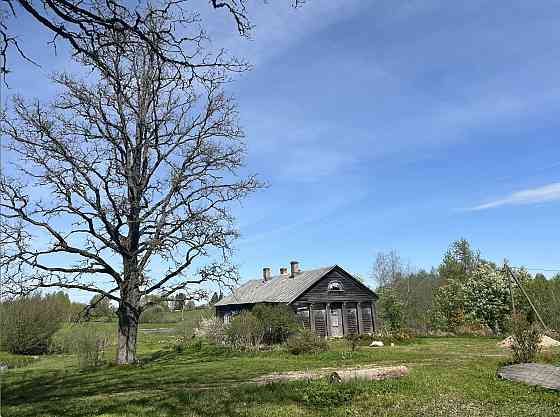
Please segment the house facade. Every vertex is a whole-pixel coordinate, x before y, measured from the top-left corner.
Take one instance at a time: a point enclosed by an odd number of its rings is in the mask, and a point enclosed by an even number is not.
[[[272,277],[270,268],[263,268],[263,274],[261,279],[248,281],[215,304],[216,315],[227,322],[234,315],[244,310],[249,310],[259,303],[276,304],[285,304],[291,306],[302,324],[309,329],[321,336],[340,337],[350,334],[359,333],[370,334],[375,331],[375,303],[378,297],[374,292],[353,276],[337,265],[304,271],[300,270],[298,262],[292,261],[289,268],[280,268],[280,274]]]

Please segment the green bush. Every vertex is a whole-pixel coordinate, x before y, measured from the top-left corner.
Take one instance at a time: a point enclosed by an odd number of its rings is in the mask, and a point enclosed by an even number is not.
[[[351,351],[355,351],[359,345],[361,340],[361,338],[359,334],[355,333],[350,333],[345,336],[345,339],[351,349]]]
[[[306,405],[320,408],[335,407],[346,404],[351,401],[354,395],[354,392],[352,384],[346,384],[342,385],[338,384],[332,384],[325,380],[311,382],[304,388],[302,397],[303,401]]]
[[[529,323],[525,317],[519,315],[512,321],[512,338],[513,338],[511,347],[514,363],[523,363],[534,362],[541,349],[540,344],[542,333],[542,329],[534,323]]]
[[[389,346],[391,343],[398,344],[404,344],[411,343],[416,338],[415,334],[411,331],[407,329],[399,329],[401,330],[393,331],[383,330],[375,333],[369,340],[378,340],[383,342],[385,346]]]
[[[243,311],[232,318],[229,324],[225,327],[226,342],[236,349],[241,349],[258,350],[263,341],[265,330],[262,322],[252,313],[247,311]]]
[[[403,310],[403,304],[396,290],[390,287],[389,287],[379,289],[379,299],[377,303],[379,312],[385,326],[391,331],[399,331],[403,326],[404,321]]]
[[[76,335],[77,337],[75,347],[76,352],[80,369],[86,369],[96,367],[104,363],[104,357],[105,351],[109,343],[109,336],[102,332],[97,331],[94,326],[84,326],[76,330]]]
[[[211,342],[218,345],[222,345],[226,343],[226,327],[224,323],[220,318],[215,317],[201,318],[200,322],[198,326],[195,330],[195,336],[205,337]]]
[[[261,323],[264,330],[263,343],[270,345],[275,344],[285,343],[290,335],[298,330],[298,324],[296,316],[292,308],[286,305],[276,305],[258,304],[251,311]]]
[[[71,353],[76,354],[78,361],[78,365],[80,369],[92,368],[104,363],[105,350],[115,340],[112,332],[101,330],[97,328],[94,324],[86,323],[84,324],[75,325],[59,330],[51,339],[49,349],[50,353]]]
[[[4,349],[14,354],[43,354],[48,352],[49,342],[54,333],[61,327],[64,316],[64,308],[51,297],[36,294],[30,296],[17,298],[12,301],[3,302],[0,306],[1,343]]]
[[[90,301],[90,306],[94,306],[88,312],[90,318],[100,321],[112,321],[115,317],[115,310],[108,298],[104,297],[100,294],[96,294]]]
[[[296,355],[308,353],[320,353],[328,350],[328,344],[325,339],[306,329],[303,329],[297,334],[290,336],[287,341],[287,347],[289,352]]]

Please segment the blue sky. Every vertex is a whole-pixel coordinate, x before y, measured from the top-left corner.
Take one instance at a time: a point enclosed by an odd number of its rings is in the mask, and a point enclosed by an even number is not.
[[[251,40],[239,39],[230,22],[218,14],[205,14],[215,43],[245,57],[255,65],[254,70],[237,78],[229,88],[238,101],[249,150],[247,169],[257,173],[271,185],[235,208],[242,236],[237,244],[236,259],[243,277],[256,277],[264,265],[276,270],[298,259],[303,269],[336,263],[367,278],[376,252],[395,249],[412,264],[425,269],[437,264],[451,241],[464,236],[489,259],[499,262],[506,256],[512,264],[560,269],[558,242],[560,195],[560,47],[560,3],[556,1],[527,2],[363,1],[312,0],[299,10],[290,9],[287,0],[265,3],[255,2],[250,10],[256,27]],[[57,57],[46,47],[47,37],[23,24],[29,52],[43,65],[40,69],[19,63],[10,79],[10,92],[46,98],[53,92],[47,86],[46,74],[52,69],[72,68],[63,50]]]

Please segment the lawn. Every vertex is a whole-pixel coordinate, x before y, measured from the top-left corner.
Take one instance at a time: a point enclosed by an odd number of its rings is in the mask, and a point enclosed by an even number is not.
[[[421,338],[408,345],[382,348],[361,347],[357,352],[350,352],[343,341],[331,342],[331,351],[316,355],[294,356],[280,349],[271,352],[249,353],[233,353],[218,347],[196,343],[179,353],[172,349],[173,334],[157,334],[140,332],[141,365],[122,368],[110,366],[88,371],[77,370],[73,355],[57,355],[40,358],[23,367],[2,371],[2,416],[131,416],[393,416],[560,416],[560,393],[499,380],[495,376],[496,367],[508,359],[508,352],[496,347],[497,338]],[[411,368],[410,374],[400,379],[375,382],[356,382],[348,384],[332,385],[322,381],[277,383],[266,385],[247,384],[248,379],[273,372],[367,364],[405,364]],[[560,350],[547,354],[548,360],[560,365]]]

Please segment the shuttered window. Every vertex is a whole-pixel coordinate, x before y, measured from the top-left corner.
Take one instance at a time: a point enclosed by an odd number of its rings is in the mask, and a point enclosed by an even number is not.
[[[363,304],[361,307],[361,321],[363,330],[361,331],[364,333],[372,333],[373,331],[372,314],[372,308],[371,304]]]
[[[326,336],[326,323],[325,310],[315,310],[314,308],[313,313],[313,317],[315,328],[315,332],[320,336]]]

